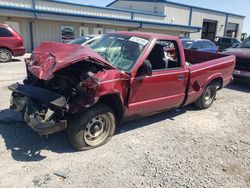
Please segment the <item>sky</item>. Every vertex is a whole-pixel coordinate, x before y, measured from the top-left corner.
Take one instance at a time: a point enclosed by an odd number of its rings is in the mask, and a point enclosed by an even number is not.
[[[244,23],[243,32],[248,32],[246,33],[250,34],[250,0],[168,0],[174,2],[201,7],[215,10],[224,11],[226,12],[233,13],[241,15],[246,16]],[[79,3],[87,5],[104,6],[114,1],[112,0],[73,0],[75,1],[69,0],[60,0],[63,1]]]

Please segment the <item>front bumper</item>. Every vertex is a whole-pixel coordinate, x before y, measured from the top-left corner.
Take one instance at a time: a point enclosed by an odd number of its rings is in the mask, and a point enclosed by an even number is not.
[[[12,49],[13,55],[13,56],[17,57],[15,56],[23,56],[25,53],[25,48],[23,47],[20,47]]]
[[[63,109],[66,105],[66,99],[62,96],[46,90],[44,89],[28,85],[17,84],[13,84],[8,88],[13,91],[12,95],[11,104],[10,108],[23,113],[23,117],[26,123],[34,130],[40,134],[46,135],[61,131],[67,128],[66,120],[58,118],[58,113],[63,112]],[[43,106],[43,111],[41,112],[40,106]]]

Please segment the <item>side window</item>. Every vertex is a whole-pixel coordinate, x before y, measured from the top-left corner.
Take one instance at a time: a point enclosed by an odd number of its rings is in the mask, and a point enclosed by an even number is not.
[[[152,50],[147,59],[148,60],[151,62],[153,71],[155,70],[168,69],[179,68],[181,67],[181,63],[180,58],[178,46],[176,42],[177,41],[164,40],[160,40],[159,42],[158,40]]]
[[[223,44],[230,45],[231,43],[231,39],[227,38],[223,38],[222,41]]]
[[[11,32],[5,28],[0,28],[0,37],[12,37],[13,36]]]
[[[212,46],[212,44],[211,43],[207,41],[203,41],[202,46],[203,49],[211,48]]]
[[[196,43],[195,41],[191,47],[191,49],[201,49],[202,47],[202,41],[197,41]]]

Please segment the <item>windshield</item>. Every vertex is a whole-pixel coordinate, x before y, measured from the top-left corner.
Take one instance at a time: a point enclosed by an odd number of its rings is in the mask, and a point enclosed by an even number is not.
[[[107,34],[102,37],[98,40],[91,44],[90,47],[105,59],[111,64],[117,68],[124,71],[128,72],[133,66],[136,62],[142,53],[149,41],[146,39],[138,37],[127,36],[125,35]]]
[[[90,37],[87,36],[79,38],[73,40],[67,43],[70,44],[79,44],[80,45],[93,38],[94,37]]]
[[[243,41],[242,45],[239,47],[244,48],[250,48],[250,37],[249,37],[244,41]]]

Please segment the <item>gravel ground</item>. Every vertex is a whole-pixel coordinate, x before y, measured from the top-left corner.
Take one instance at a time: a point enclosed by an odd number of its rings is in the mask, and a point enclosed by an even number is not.
[[[102,188],[119,187],[237,187],[250,187],[250,84],[235,82],[218,93],[217,99],[211,108],[201,111],[191,105],[184,108],[166,112],[149,117],[124,123],[117,129],[117,133],[108,144],[93,150],[82,152],[75,152],[69,143],[66,131],[45,137],[41,137],[21,121],[20,115],[7,109],[8,107],[10,93],[6,86],[14,82],[21,81],[26,74],[22,57],[10,63],[0,64],[0,175],[0,187],[98,187]]]

